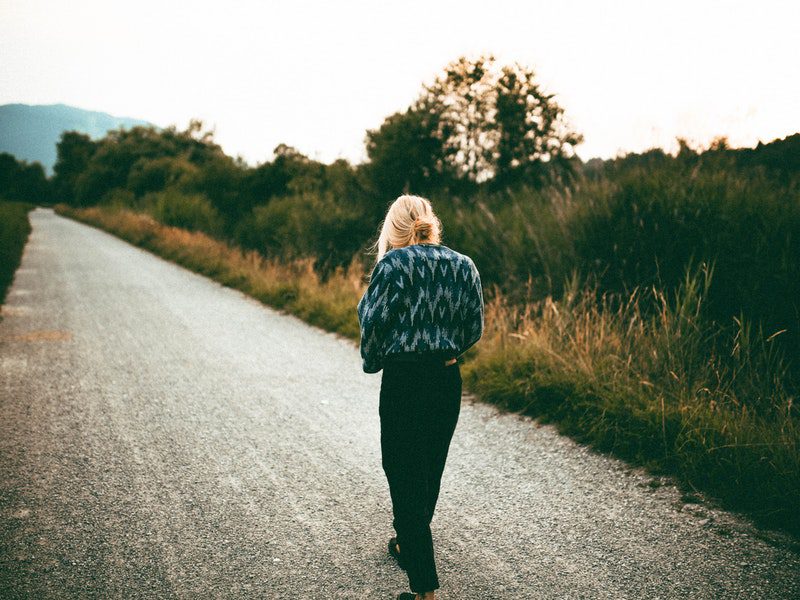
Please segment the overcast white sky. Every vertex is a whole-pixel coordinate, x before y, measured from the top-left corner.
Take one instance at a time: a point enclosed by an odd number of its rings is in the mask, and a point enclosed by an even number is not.
[[[544,89],[554,95],[574,128],[586,136],[577,153],[584,159],[659,146],[674,152],[676,135],[705,146],[716,135],[727,135],[733,146],[751,146],[800,131],[800,7],[799,2],[770,0],[616,1],[407,0],[403,2],[357,1],[226,1],[0,0],[0,104],[19,102],[34,104],[63,103],[183,128],[193,116],[216,128],[216,139],[230,155],[240,155],[253,165],[270,159],[277,143],[286,143],[325,163],[343,157],[357,163],[365,159],[363,135],[392,113],[406,108],[447,63],[460,56],[492,51],[501,63],[520,62],[535,70]]]

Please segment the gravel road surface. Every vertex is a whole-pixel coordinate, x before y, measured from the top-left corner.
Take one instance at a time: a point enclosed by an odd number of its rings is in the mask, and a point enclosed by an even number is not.
[[[386,541],[392,533],[389,493],[380,462],[378,404],[380,374],[363,374],[357,347],[351,341],[319,330],[98,230],[40,208],[31,213],[33,229],[0,321],[0,598],[344,598],[389,599],[408,588],[406,576],[386,553]],[[502,413],[465,393],[433,523],[442,599],[661,598],[800,598],[800,558],[779,535],[760,533],[745,520],[704,503],[684,503],[675,486],[596,453],[527,418]]]

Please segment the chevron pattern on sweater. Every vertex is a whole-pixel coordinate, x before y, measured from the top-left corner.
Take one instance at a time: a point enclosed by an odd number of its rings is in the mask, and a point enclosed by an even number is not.
[[[389,250],[374,267],[368,287],[357,306],[361,335],[360,349],[364,373],[376,373],[383,368],[384,357],[392,353],[409,352],[447,351],[458,357],[479,340],[484,330],[484,303],[479,273],[471,258],[444,245],[423,243]]]

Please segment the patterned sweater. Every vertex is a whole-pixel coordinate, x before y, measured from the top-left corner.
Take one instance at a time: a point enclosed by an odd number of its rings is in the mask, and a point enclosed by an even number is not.
[[[479,273],[471,258],[440,244],[421,243],[388,250],[373,270],[368,288],[360,300],[357,309],[361,333],[360,349],[364,373],[376,373],[383,368],[383,359],[386,355],[403,352],[447,351],[458,357],[479,340],[484,330],[484,303]]]

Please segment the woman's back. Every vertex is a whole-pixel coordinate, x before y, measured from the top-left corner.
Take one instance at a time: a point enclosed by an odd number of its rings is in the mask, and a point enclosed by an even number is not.
[[[359,303],[358,309],[362,330],[362,354],[365,372],[374,373],[382,368],[383,356],[405,353],[441,353],[456,356],[462,354],[481,337],[483,330],[483,297],[479,273],[471,258],[440,244],[418,243],[389,250],[378,263],[373,271],[369,287]]]

